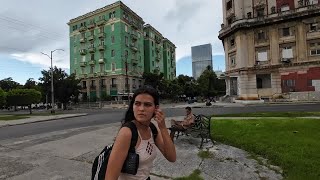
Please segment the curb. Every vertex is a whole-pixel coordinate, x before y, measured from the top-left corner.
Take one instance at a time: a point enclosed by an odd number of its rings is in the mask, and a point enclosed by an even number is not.
[[[27,124],[31,124],[40,122],[55,121],[53,120],[65,119],[77,117],[86,116],[88,115],[88,113],[84,113],[84,114],[75,115],[75,116],[64,117],[60,117],[49,119],[35,121],[25,122],[17,124],[10,124],[0,125],[0,128],[11,126],[22,125]]]

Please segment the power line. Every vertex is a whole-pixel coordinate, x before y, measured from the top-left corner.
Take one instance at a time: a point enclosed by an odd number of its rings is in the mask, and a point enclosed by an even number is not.
[[[60,38],[64,38],[64,35],[63,35],[59,33],[54,32],[39,26],[29,23],[27,23],[23,21],[16,19],[3,15],[1,15],[0,18],[0,20],[8,22],[14,24],[22,26],[25,28],[27,25],[29,28],[36,29],[40,30],[48,34],[54,35],[55,36],[59,36]]]

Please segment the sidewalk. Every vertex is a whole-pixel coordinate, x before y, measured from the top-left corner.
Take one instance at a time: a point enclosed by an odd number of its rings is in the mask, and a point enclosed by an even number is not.
[[[26,124],[38,122],[54,120],[68,118],[83,116],[85,116],[88,114],[86,113],[81,113],[77,114],[61,114],[57,115],[41,116],[32,116],[28,118],[25,119],[13,120],[4,121],[6,120],[0,120],[0,128],[5,126],[9,126],[22,124]],[[10,116],[9,114],[8,116]],[[28,116],[27,114],[26,116]]]

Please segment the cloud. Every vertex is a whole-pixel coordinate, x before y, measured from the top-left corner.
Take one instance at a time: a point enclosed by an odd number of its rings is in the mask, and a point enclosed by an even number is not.
[[[8,0],[1,3],[0,12],[0,54],[9,56],[21,61],[30,63],[44,67],[50,67],[50,60],[39,52],[49,53],[53,49],[62,48],[65,52],[54,52],[54,64],[64,68],[69,68],[69,29],[67,23],[71,19],[107,5],[115,2],[116,0],[103,1],[99,0],[76,0],[78,2],[61,0],[50,1],[32,0],[25,1],[17,0]],[[172,41],[177,46],[176,53],[177,60],[191,55],[191,46],[209,43],[213,45],[213,54],[223,54],[223,47],[221,41],[217,38],[222,20],[222,16],[221,1],[211,0],[160,0],[141,0],[137,1],[127,0],[122,1],[148,23],[155,27],[165,37]]]

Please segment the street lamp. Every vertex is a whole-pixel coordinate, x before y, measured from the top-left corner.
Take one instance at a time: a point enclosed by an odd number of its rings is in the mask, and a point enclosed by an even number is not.
[[[52,56],[53,52],[57,51],[58,50],[65,51],[62,49],[56,49],[52,51],[51,50],[50,57],[49,55],[42,52],[41,52],[42,54],[47,56],[50,58],[51,62],[51,98],[52,108],[51,112],[52,114],[55,113],[55,106],[54,97],[54,93],[53,78],[53,69]]]

